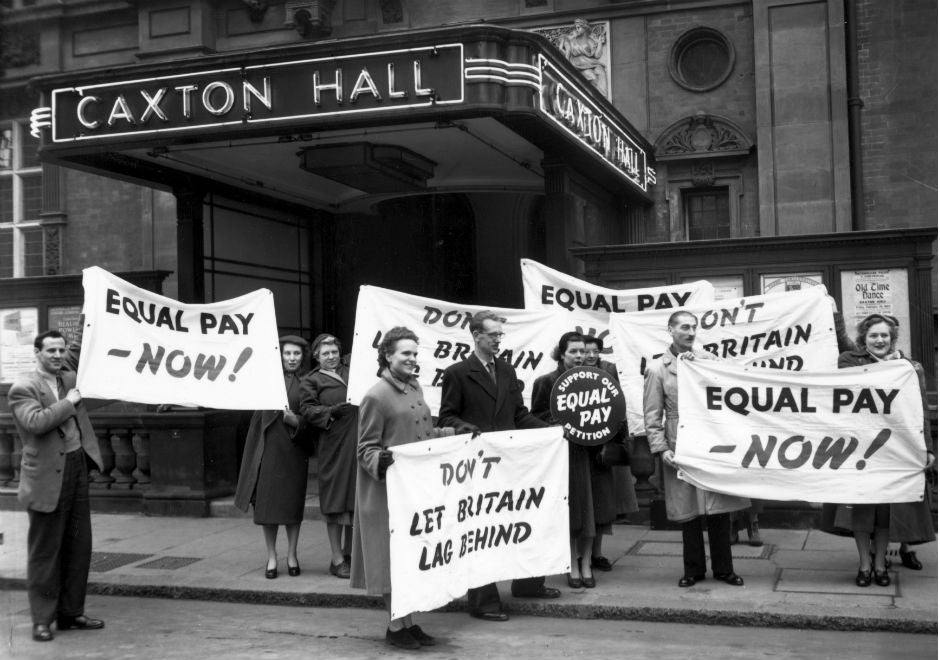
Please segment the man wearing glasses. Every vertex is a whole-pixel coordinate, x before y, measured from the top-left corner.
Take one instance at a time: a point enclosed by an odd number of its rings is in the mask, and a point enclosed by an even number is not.
[[[540,428],[548,425],[532,415],[523,403],[521,382],[517,378],[514,367],[505,360],[497,359],[500,343],[504,336],[501,317],[486,309],[472,316],[469,326],[474,343],[474,351],[468,358],[447,368],[442,376],[442,394],[438,425],[454,427],[457,434],[512,430],[519,428]],[[509,617],[503,610],[496,584],[468,590],[469,615],[488,621],[506,621]],[[560,597],[560,590],[544,586],[544,577],[513,580],[511,590],[515,597],[554,598]]]

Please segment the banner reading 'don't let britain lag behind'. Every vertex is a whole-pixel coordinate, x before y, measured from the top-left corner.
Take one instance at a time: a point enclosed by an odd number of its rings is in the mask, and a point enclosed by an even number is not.
[[[697,316],[698,324],[695,346],[707,350],[732,363],[764,367],[775,370],[805,371],[835,369],[838,353],[832,307],[822,286],[798,291],[721,300],[701,305],[681,308]],[[668,320],[674,309],[610,315],[611,334],[614,338],[618,372],[627,401],[627,421],[632,433],[644,433],[643,408],[643,375],[648,364],[657,359],[667,350],[672,340],[667,330]]]

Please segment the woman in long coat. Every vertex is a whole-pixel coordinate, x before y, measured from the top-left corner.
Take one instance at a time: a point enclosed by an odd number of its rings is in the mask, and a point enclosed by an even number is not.
[[[358,409],[347,402],[348,366],[341,363],[341,344],[333,335],[322,334],[314,340],[312,354],[318,365],[302,381],[301,413],[305,421],[319,431],[318,444],[318,486],[320,510],[325,519],[332,554],[329,570],[332,575],[345,579],[350,577],[349,555],[353,514],[355,506],[356,456],[358,429]]]
[[[415,374],[417,363],[417,336],[407,328],[395,327],[385,333],[378,348],[379,380],[360,401],[359,418],[358,467],[351,576],[351,586],[365,589],[369,595],[382,595],[390,613],[391,607],[390,536],[385,474],[393,460],[392,447],[437,437],[454,435],[453,428],[434,428],[432,417]],[[401,648],[415,649],[422,645],[434,645],[434,639],[422,631],[409,616],[389,620],[385,641]]]
[[[684,573],[677,586],[690,588],[698,581],[705,579],[705,555],[702,533],[702,516],[707,524],[712,567],[715,578],[733,586],[743,586],[743,579],[734,573],[730,541],[730,513],[750,507],[749,499],[703,490],[679,479],[673,463],[679,421],[677,367],[678,359],[718,359],[710,353],[693,348],[698,324],[697,318],[689,312],[676,312],[670,316],[667,328],[674,342],[659,359],[650,362],[644,375],[644,419],[651,451],[663,455],[662,466],[667,516],[669,520],[682,523]]]
[[[287,564],[289,576],[300,575],[297,551],[300,525],[303,519],[306,491],[308,464],[307,442],[309,431],[307,425],[298,414],[300,401],[300,372],[307,343],[304,339],[291,335],[280,337],[282,364],[290,409],[283,411],[254,411],[248,432],[234,502],[239,509],[247,512],[250,504],[254,504],[254,522],[262,526],[268,557],[265,574],[269,580],[278,577],[276,543],[278,525],[284,525],[288,541]]]
[[[830,533],[854,536],[859,556],[859,567],[856,579],[856,586],[868,587],[873,579],[878,586],[890,586],[891,578],[887,571],[886,552],[889,541],[902,542],[902,552],[914,554],[906,548],[910,544],[926,543],[936,539],[932,519],[929,488],[925,486],[925,492],[922,501],[899,503],[857,505],[824,505],[821,517],[821,528]],[[863,366],[893,359],[908,359],[918,376],[924,411],[924,437],[928,448],[932,446],[932,437],[927,411],[926,380],[923,368],[918,362],[906,358],[896,348],[899,321],[890,315],[871,314],[859,323],[855,349],[842,352],[837,360],[839,368]],[[934,466],[935,458],[928,452],[927,470]]]
[[[591,553],[598,526],[606,526],[608,530],[616,514],[612,496],[595,502],[591,468],[592,456],[599,448],[588,448],[573,442],[569,441],[569,522],[571,561],[568,583],[571,588],[592,588],[597,585],[592,570]],[[546,422],[555,423],[550,410],[550,395],[555,382],[566,370],[582,365],[584,353],[584,337],[578,332],[565,332],[551,354],[558,364],[553,372],[540,376],[533,382],[531,413]]]

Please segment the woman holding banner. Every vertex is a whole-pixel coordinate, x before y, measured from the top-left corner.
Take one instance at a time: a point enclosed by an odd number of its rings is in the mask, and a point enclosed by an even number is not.
[[[606,503],[598,502],[600,511],[596,509],[592,488],[591,456],[592,450],[569,440],[569,515],[571,562],[568,583],[570,588],[592,588],[597,585],[592,570],[591,555],[595,534],[604,530],[609,534],[615,514],[612,497]],[[552,372],[539,377],[533,382],[532,414],[548,423],[558,423],[552,417],[550,406],[551,391],[557,379],[567,370],[581,365],[584,359],[585,347],[584,337],[579,332],[565,332],[551,354],[558,367]]]
[[[330,574],[342,579],[348,579],[350,575],[349,554],[353,513],[355,505],[356,453],[358,430],[358,416],[356,407],[346,402],[349,367],[341,363],[341,344],[337,338],[328,334],[321,334],[314,341],[312,353],[318,364],[303,380],[301,387],[302,393],[300,410],[303,417],[312,427],[319,430],[318,449],[318,489],[320,509],[325,518],[331,550]]]
[[[913,502],[869,505],[823,505],[821,528],[831,533],[854,536],[859,556],[859,568],[856,578],[856,586],[867,587],[874,581],[878,586],[890,586],[891,578],[887,571],[886,552],[889,540],[902,543],[902,551],[907,545],[930,542],[936,539],[931,515],[930,490],[926,486],[922,501]],[[870,314],[859,323],[855,349],[841,353],[838,360],[839,368],[863,366],[894,359],[908,359],[918,375],[924,408],[924,436],[928,449],[932,446],[932,437],[927,410],[926,383],[924,371],[920,364],[905,357],[896,347],[899,325],[896,318],[890,315]],[[928,451],[927,471],[935,466],[935,457]]]
[[[288,410],[255,411],[250,422],[234,500],[236,507],[247,512],[250,504],[254,504],[254,522],[262,526],[268,555],[265,578],[272,579],[278,577],[276,543],[278,525],[285,525],[288,543],[287,564],[289,576],[300,576],[297,548],[300,527],[303,517],[307,483],[309,428],[298,413],[301,393],[299,374],[308,342],[292,334],[280,337],[281,355],[289,406]]]
[[[395,327],[384,334],[378,347],[379,381],[363,396],[359,409],[358,471],[356,487],[356,506],[353,527],[351,586],[365,589],[369,595],[382,595],[389,613],[391,608],[390,534],[385,474],[394,461],[391,447],[454,434],[453,428],[436,429],[416,376],[418,339],[414,332],[404,327]],[[386,632],[386,643],[400,648],[413,649],[436,644],[434,638],[424,632],[409,616],[390,620]]]

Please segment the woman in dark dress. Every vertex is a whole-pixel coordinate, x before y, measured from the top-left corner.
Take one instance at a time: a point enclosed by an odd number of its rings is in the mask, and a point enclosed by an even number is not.
[[[831,533],[854,536],[859,556],[859,569],[856,578],[856,586],[867,587],[874,581],[878,586],[889,586],[891,582],[886,563],[886,551],[889,540],[910,544],[930,542],[936,539],[932,521],[929,489],[925,488],[924,499],[916,502],[881,504],[823,505],[821,529]],[[872,313],[859,323],[855,349],[841,353],[838,360],[839,368],[862,366],[893,359],[906,359],[912,364],[919,378],[924,410],[924,437],[928,448],[932,446],[932,437],[927,413],[926,382],[924,371],[920,364],[903,356],[896,348],[898,333],[898,320],[892,316]],[[928,451],[927,469],[935,468],[935,457]]]
[[[350,574],[349,555],[353,514],[355,506],[355,490],[357,462],[356,454],[358,427],[358,409],[347,402],[347,387],[349,368],[341,362],[341,344],[337,338],[328,334],[321,334],[315,339],[312,352],[318,364],[303,380],[300,411],[305,421],[319,431],[318,454],[318,479],[320,508],[326,522],[331,551],[330,574],[346,580]]]
[[[581,445],[569,441],[569,515],[571,562],[568,584],[572,588],[592,588],[597,585],[592,570],[591,554],[596,528],[596,523],[591,470],[592,451]],[[557,379],[567,370],[582,364],[585,351],[584,337],[578,332],[568,332],[562,335],[552,354],[558,366],[553,372],[541,376],[534,380],[531,413],[549,424],[558,422],[551,417],[550,398],[552,388]],[[605,523],[609,524],[615,516],[612,501],[610,506],[605,508]]]
[[[281,354],[289,406],[288,411],[254,411],[248,432],[235,497],[235,506],[247,512],[250,504],[254,504],[254,522],[262,526],[268,555],[265,573],[266,578],[271,579],[278,577],[276,543],[278,525],[285,525],[288,543],[287,562],[289,576],[300,575],[297,551],[300,525],[303,519],[308,469],[308,456],[306,445],[309,431],[305,422],[299,415],[300,395],[300,370],[308,343],[300,337],[289,335],[280,338]]]

